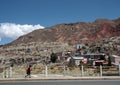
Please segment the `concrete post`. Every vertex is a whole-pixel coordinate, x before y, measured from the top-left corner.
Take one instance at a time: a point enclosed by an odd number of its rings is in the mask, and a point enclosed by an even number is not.
[[[100,64],[100,75],[102,78],[102,66]]]
[[[84,75],[84,69],[83,65],[81,67],[82,73],[81,73],[83,77]]]
[[[12,67],[10,67],[10,77],[12,77]]]
[[[119,64],[119,77],[120,75],[120,62]]]
[[[64,64],[63,70],[64,68],[63,74],[65,77],[66,71],[66,66]]]
[[[46,64],[45,69],[45,75],[47,78],[48,74],[48,68]]]
[[[6,78],[9,78],[9,71],[7,67],[6,72]]]
[[[3,72],[3,78],[6,78],[6,69],[4,67]]]

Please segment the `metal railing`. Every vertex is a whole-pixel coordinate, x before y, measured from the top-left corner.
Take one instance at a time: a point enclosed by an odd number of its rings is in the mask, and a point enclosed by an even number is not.
[[[33,65],[31,69],[32,69],[31,74],[32,75],[44,75],[42,76],[56,75],[70,76],[74,77],[72,76],[76,77],[93,76],[100,76],[98,77],[103,76],[120,76],[120,66],[80,66],[70,67],[64,66],[48,65]],[[17,78],[24,77],[26,74],[26,66],[16,66],[12,67],[2,68],[0,70],[0,78]]]

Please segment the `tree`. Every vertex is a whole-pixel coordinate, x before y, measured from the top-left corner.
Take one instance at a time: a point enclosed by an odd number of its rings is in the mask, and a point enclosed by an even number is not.
[[[68,66],[70,70],[73,70],[76,65],[75,62],[76,61],[72,58],[74,57],[71,57],[68,63]]]
[[[52,63],[55,63],[57,59],[57,55],[55,53],[51,53],[50,57],[52,58],[50,59]]]
[[[111,66],[112,64],[111,57],[112,56],[108,55],[108,66]]]

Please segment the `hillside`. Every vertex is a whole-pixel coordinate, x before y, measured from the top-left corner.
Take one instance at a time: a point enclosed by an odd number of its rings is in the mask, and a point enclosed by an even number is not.
[[[43,29],[36,30],[26,35],[20,37],[16,40],[9,44],[9,45],[25,43],[34,42],[59,42],[66,43],[74,45],[78,43],[81,43],[86,41],[91,42],[98,40],[100,40],[104,38],[108,38],[118,36],[120,36],[120,18],[115,20],[102,19],[98,19],[93,22],[81,22],[65,24],[60,24],[50,27]]]
[[[24,63],[24,59],[27,62],[35,61],[40,62],[45,62],[46,59],[50,60],[49,59],[52,52],[53,54],[53,52],[58,54],[58,56],[65,56],[66,52],[70,51],[73,55],[76,51],[76,45],[78,44],[82,44],[83,47],[82,52],[83,53],[109,53],[112,55],[119,55],[120,57],[120,18],[115,20],[102,19],[98,19],[93,22],[81,22],[65,24],[60,24],[50,27],[43,29],[36,30],[26,35],[20,37],[16,40],[8,44],[1,46],[0,47],[0,61],[1,65],[4,63],[10,62],[20,65],[18,64]]]

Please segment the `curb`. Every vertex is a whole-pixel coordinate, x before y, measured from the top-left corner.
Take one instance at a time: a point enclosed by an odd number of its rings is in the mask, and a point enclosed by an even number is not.
[[[81,77],[83,78],[79,77],[80,78],[73,77],[75,78],[10,78],[4,79],[0,79],[0,82],[10,82],[23,81],[36,81],[49,80],[120,80],[120,77]]]

